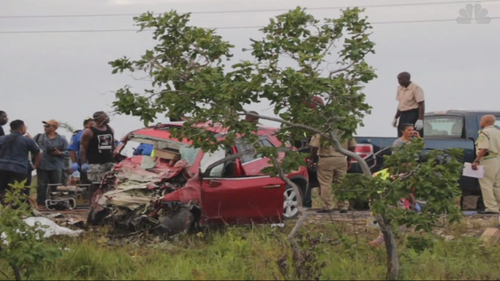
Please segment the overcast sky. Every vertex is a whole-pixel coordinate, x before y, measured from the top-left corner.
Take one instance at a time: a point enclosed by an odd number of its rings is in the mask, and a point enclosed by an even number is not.
[[[152,46],[151,33],[145,32],[71,33],[7,34],[1,32],[16,31],[123,29],[134,29],[132,17],[73,17],[69,18],[0,18],[0,87],[1,102],[0,109],[7,112],[11,120],[24,119],[32,135],[42,132],[42,120],[55,119],[67,122],[79,128],[84,118],[99,110],[109,111],[114,97],[113,91],[127,84],[137,88],[148,86],[142,81],[137,81],[128,75],[112,75],[108,62],[123,56],[137,57]],[[397,106],[395,99],[397,84],[396,76],[401,70],[412,73],[412,80],[424,89],[427,111],[454,109],[473,109],[500,110],[500,95],[487,86],[500,79],[500,19],[494,19],[488,24],[458,24],[453,21],[441,22],[374,24],[380,22],[456,19],[465,3],[458,4],[367,8],[366,14],[374,25],[373,40],[376,44],[376,53],[367,59],[377,70],[378,79],[371,82],[365,90],[368,101],[373,107],[372,114],[364,118],[365,128],[358,128],[358,135],[393,136],[396,130],[390,125]],[[231,0],[30,0],[0,0],[0,16],[14,16],[96,14],[139,14],[146,11],[161,12],[176,10],[180,12],[195,12],[260,9],[292,9],[299,5],[303,7],[333,7],[414,3],[445,2],[438,0],[353,0],[344,1],[310,0],[255,0],[251,1]],[[267,24],[269,18],[282,12],[192,14],[192,24],[205,27],[261,26]],[[240,50],[249,45],[249,38],[262,38],[257,28],[243,29],[222,29],[217,32],[235,46],[235,60],[250,58]],[[138,117],[116,116],[111,120],[117,137],[142,126]],[[491,17],[500,17],[500,2],[491,1],[481,3]],[[320,19],[339,16],[339,10],[324,9],[309,11]],[[251,108],[263,114],[272,114],[268,104],[256,104]]]

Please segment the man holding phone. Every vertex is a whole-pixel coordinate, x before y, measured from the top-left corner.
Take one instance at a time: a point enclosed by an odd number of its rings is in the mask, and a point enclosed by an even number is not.
[[[45,133],[36,135],[34,139],[43,152],[43,159],[41,164],[37,170],[38,187],[37,188],[37,204],[40,206],[45,206],[45,202],[47,198],[47,194],[48,184],[54,184],[61,183],[65,157],[69,157],[68,152],[68,143],[65,137],[60,135],[56,132],[60,124],[55,120],[50,120],[48,121],[43,121]]]

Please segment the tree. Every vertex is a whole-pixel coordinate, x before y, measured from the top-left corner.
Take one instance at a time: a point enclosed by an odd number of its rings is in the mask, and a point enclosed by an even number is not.
[[[398,226],[415,227],[416,230],[422,230],[430,232],[435,226],[444,227],[440,220],[443,214],[447,216],[448,222],[452,223],[460,221],[461,215],[460,208],[452,203],[453,199],[461,194],[458,183],[461,175],[462,163],[456,159],[462,158],[462,149],[451,149],[444,151],[434,150],[422,155],[424,148],[424,143],[422,139],[416,139],[412,143],[395,150],[395,153],[389,156],[385,155],[384,164],[388,170],[389,177],[385,179],[379,176],[370,178],[364,177],[357,174],[348,174],[341,185],[333,185],[333,189],[337,197],[346,200],[354,200],[371,201],[371,207],[384,236],[385,245],[388,256],[388,270],[387,279],[394,280],[399,280],[399,260],[393,230]],[[420,212],[396,207],[402,198],[408,199],[421,198],[425,199],[426,203]]]
[[[23,218],[29,216],[31,212],[31,208],[28,202],[28,196],[23,193],[25,181],[11,185],[12,190],[8,190],[5,195],[4,204],[0,204],[0,232],[1,236],[0,253],[0,258],[8,262],[12,269],[16,280],[22,280],[22,275],[28,276],[34,271],[34,267],[38,266],[44,262],[50,262],[55,258],[61,254],[60,250],[54,246],[49,245],[40,239],[44,234],[44,230],[40,228],[39,222],[33,226],[29,226],[24,222]],[[7,278],[11,278],[6,272],[0,272]]]
[[[332,144],[339,151],[358,160],[366,177],[371,178],[371,173],[365,162],[357,155],[342,148],[340,143],[353,135],[358,126],[363,126],[362,119],[372,108],[365,102],[364,85],[376,77],[374,69],[365,62],[366,55],[373,52],[374,44],[369,38],[371,26],[358,8],[344,10],[338,19],[325,19],[322,23],[299,7],[294,10],[271,19],[269,24],[261,30],[264,38],[252,41],[250,51],[254,59],[250,61],[242,61],[226,67],[222,62],[233,57],[231,50],[234,46],[225,41],[212,30],[188,25],[190,15],[172,11],[156,17],[151,13],[146,13],[134,18],[141,30],[152,29],[157,45],[138,60],[132,60],[126,57],[110,62],[114,73],[126,71],[144,71],[151,77],[152,87],[143,93],[134,93],[128,85],[116,92],[116,100],[113,104],[116,112],[140,117],[146,125],[154,121],[158,114],[190,117],[181,130],[172,132],[175,137],[185,137],[193,141],[193,145],[209,152],[214,151],[221,145],[233,145],[239,135],[245,141],[254,145],[256,152],[269,157],[274,163],[273,167],[264,171],[280,177],[294,187],[300,205],[302,201],[298,187],[287,180],[284,174],[305,164],[305,155],[292,151],[280,162],[276,161],[279,148],[260,147],[253,132],[257,124],[240,120],[240,116],[245,114],[280,123],[280,129],[276,136],[284,143],[307,132],[321,135],[325,142]],[[210,132],[201,132],[192,126],[197,123],[209,121],[230,129],[223,141],[217,141]],[[259,115],[247,112],[244,106],[267,99],[273,107],[276,117]],[[301,262],[301,255],[294,237],[308,215],[303,208],[299,208],[301,216],[289,236],[295,255],[296,262]],[[391,228],[381,220],[380,224],[389,242],[394,242]],[[326,105],[314,108],[309,107],[308,103],[314,103],[314,96],[322,97]],[[337,44],[343,46],[334,53]]]

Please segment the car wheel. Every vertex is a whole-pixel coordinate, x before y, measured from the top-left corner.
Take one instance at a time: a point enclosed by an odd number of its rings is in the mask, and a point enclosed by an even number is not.
[[[299,210],[297,207],[298,203],[296,194],[292,187],[287,187],[284,193],[283,214],[285,219],[292,219],[297,217],[299,212]]]

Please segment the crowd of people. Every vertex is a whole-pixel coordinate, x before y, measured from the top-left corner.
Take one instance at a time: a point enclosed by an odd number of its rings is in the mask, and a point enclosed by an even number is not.
[[[110,119],[104,111],[95,112],[91,118],[85,118],[83,125],[83,130],[79,130],[74,133],[69,143],[65,137],[56,132],[60,127],[59,121],[54,120],[42,121],[44,132],[33,137],[28,133],[28,128],[23,120],[15,120],[10,122],[10,134],[5,134],[3,128],[9,121],[6,112],[0,110],[0,200],[4,200],[5,194],[12,184],[25,182],[24,192],[29,195],[31,183],[32,171],[36,170],[37,180],[37,204],[41,209],[45,204],[48,192],[48,186],[52,184],[66,184],[70,174],[79,173],[81,183],[99,182],[107,171],[111,170],[114,164],[113,152],[118,143],[115,139],[113,129],[109,126]]]

